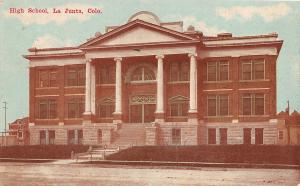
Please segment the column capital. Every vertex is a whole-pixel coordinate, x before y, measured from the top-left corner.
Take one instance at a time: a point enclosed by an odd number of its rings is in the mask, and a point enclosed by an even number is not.
[[[92,59],[88,58],[89,59],[85,59],[86,63],[91,63],[92,61]]]
[[[155,58],[158,59],[163,59],[164,57],[164,55],[156,55]]]
[[[114,60],[114,61],[118,62],[116,61],[122,61],[122,58],[120,57],[115,57]]]
[[[195,53],[189,53],[188,56],[188,57],[192,58],[190,57],[197,57],[197,54]]]

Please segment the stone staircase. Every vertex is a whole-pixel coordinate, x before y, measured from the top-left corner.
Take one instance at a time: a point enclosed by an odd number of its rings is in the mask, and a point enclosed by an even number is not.
[[[80,153],[75,154],[74,157],[71,158],[77,160],[75,161],[82,160],[90,160],[88,161],[97,160],[104,160],[106,156],[117,152],[121,149],[115,148],[106,148],[94,146],[89,149],[88,152]]]
[[[122,149],[127,148],[131,146],[141,146],[145,145],[146,135],[146,131],[145,127],[150,125],[149,123],[145,124],[141,123],[122,123],[119,130],[116,131],[113,137],[112,145],[111,143],[109,146],[111,148],[120,148]]]
[[[83,161],[104,160],[106,156],[115,153],[132,146],[141,146],[145,145],[146,139],[146,131],[145,127],[150,125],[149,123],[145,124],[141,123],[122,123],[117,131],[115,131],[113,135],[113,139],[112,143],[105,148],[101,146],[91,146],[88,152],[74,154],[72,158],[76,160],[77,161]]]

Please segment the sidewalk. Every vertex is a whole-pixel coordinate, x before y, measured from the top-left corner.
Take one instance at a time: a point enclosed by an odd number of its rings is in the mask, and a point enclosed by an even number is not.
[[[179,162],[157,161],[127,161],[105,160],[96,160],[92,161],[88,160],[84,160],[62,159],[25,159],[5,158],[0,158],[0,162],[11,162],[34,163],[41,163],[63,165],[71,164],[102,165],[115,165],[138,166],[155,166],[156,168],[163,167],[178,168],[182,167],[187,168],[198,168],[205,167],[228,168],[253,168],[274,169],[300,169],[300,165],[277,164],[266,164],[244,163],[220,163],[198,162]]]

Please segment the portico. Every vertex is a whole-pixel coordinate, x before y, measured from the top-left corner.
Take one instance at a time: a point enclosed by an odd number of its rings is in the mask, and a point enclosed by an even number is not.
[[[164,66],[169,66],[170,61],[173,58],[171,53],[166,55],[160,54],[159,55],[155,55],[136,57],[129,56],[113,57],[110,59],[110,63],[114,63],[115,67],[115,83],[111,85],[114,89],[114,95],[111,96],[115,98],[113,117],[113,123],[134,122],[149,123],[153,122],[160,123],[164,123],[167,116],[166,110],[166,105],[168,105],[168,101],[166,95],[166,85],[168,82],[168,76],[170,75],[165,73]],[[87,59],[85,64],[86,68],[85,99],[85,106],[84,117],[87,122],[93,122],[93,118],[97,115],[96,110],[96,97],[98,89],[96,89],[95,79],[96,75],[96,66],[102,62],[96,58],[91,59]],[[173,54],[174,56],[178,55],[183,56],[187,59],[189,59],[189,79],[191,79],[185,83],[189,85],[189,101],[188,118],[192,119],[197,117],[197,62],[195,53],[189,53],[183,54]],[[134,91],[134,86],[140,86],[149,87],[151,92],[142,91],[142,92]],[[134,75],[135,70],[139,70],[142,67],[140,75],[137,79],[132,79]],[[138,112],[140,112],[140,119],[134,119],[133,113],[139,115]],[[139,58],[148,60],[145,61],[137,61]],[[125,63],[126,69],[122,70]],[[127,90],[130,85],[132,90]],[[164,61],[165,56],[169,60]],[[125,110],[125,114],[129,116],[124,116],[124,109]],[[144,118],[146,114],[148,118]]]

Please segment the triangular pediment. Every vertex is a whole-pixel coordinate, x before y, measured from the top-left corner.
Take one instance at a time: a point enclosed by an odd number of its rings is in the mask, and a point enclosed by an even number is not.
[[[178,32],[156,25],[139,20],[135,20],[135,21],[128,23],[113,30],[105,34],[92,39],[85,43],[80,46],[83,47],[91,47],[104,46],[125,45],[135,44],[150,43],[159,43],[178,42],[183,41],[196,40],[195,39],[182,33]]]
[[[127,31],[127,32],[117,35],[108,40],[101,43],[101,45],[115,45],[134,44],[146,43],[163,42],[171,42],[178,41],[179,39],[167,34],[155,31],[142,27],[139,26]]]

